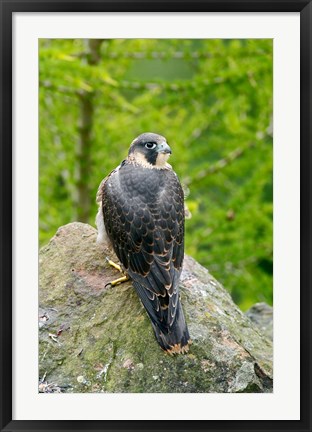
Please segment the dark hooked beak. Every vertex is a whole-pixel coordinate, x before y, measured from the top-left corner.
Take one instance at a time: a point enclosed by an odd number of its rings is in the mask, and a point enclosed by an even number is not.
[[[160,153],[164,153],[171,154],[172,152],[170,146],[165,142],[161,142],[157,147],[157,152]]]

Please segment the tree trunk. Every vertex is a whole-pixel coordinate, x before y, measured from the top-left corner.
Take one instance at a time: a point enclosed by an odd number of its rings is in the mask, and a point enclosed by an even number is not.
[[[76,151],[77,168],[76,171],[76,183],[77,219],[82,222],[88,222],[90,215],[92,195],[90,189],[91,156],[92,152],[92,134],[94,114],[94,93],[85,90],[82,90],[79,94],[80,118],[78,128],[79,134]],[[83,55],[82,61],[86,62],[90,65],[97,65],[100,60],[100,46],[103,40],[97,39],[86,39],[87,50]]]

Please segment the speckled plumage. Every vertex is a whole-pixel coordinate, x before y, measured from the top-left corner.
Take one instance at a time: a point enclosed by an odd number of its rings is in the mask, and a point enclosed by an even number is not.
[[[184,253],[184,197],[182,188],[177,176],[168,164],[164,165],[161,170],[146,166],[131,156],[129,151],[129,157],[104,180],[100,187],[100,193],[105,230],[124,269],[131,279],[136,290],[151,320],[157,340],[163,349],[172,353],[187,351],[190,339],[179,297],[179,280],[182,268]]]

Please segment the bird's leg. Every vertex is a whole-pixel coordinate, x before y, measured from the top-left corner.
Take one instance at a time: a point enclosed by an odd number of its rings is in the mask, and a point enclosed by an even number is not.
[[[122,271],[121,266],[117,264],[111,260],[110,261],[109,257],[106,257],[106,260],[108,263],[110,265],[121,272],[122,274]]]
[[[105,287],[111,287],[115,286],[120,283],[127,282],[125,281],[129,280],[129,276],[127,274],[123,276],[106,284]],[[106,260],[108,263],[110,265],[122,273],[124,273],[123,272],[120,265],[117,264],[111,260],[107,257],[106,256]]]

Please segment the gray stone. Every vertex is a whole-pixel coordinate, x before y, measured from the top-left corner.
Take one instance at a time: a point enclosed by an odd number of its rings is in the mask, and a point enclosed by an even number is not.
[[[263,334],[271,340],[273,340],[273,308],[265,303],[256,303],[245,313],[248,318],[258,327]]]
[[[87,224],[72,223],[60,228],[48,244],[40,250],[39,369],[41,388],[48,388],[49,383],[66,392],[161,392],[165,393],[200,392],[272,392],[272,343],[257,327],[233,302],[229,294],[207,270],[190,257],[186,255],[180,284],[181,298],[193,343],[188,354],[171,356],[162,351],[155,340],[150,322],[132,286],[130,281],[113,288],[105,288],[106,284],[120,275],[104,261],[107,255],[116,260],[111,251],[96,245],[96,230]]]

